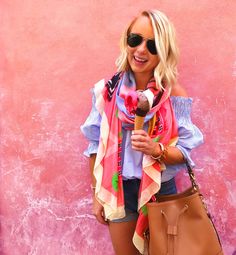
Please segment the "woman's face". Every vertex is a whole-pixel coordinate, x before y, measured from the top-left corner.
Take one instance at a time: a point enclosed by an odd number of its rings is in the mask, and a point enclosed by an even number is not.
[[[145,39],[138,46],[134,47],[127,46],[128,58],[128,62],[132,71],[133,71],[135,75],[143,74],[144,75],[148,76],[150,79],[153,75],[153,72],[159,61],[158,55],[151,54],[147,47],[147,40],[152,39],[154,40],[154,34],[150,19],[145,16],[141,16],[137,18],[137,19],[134,23],[130,31],[130,34],[136,34],[140,35]]]

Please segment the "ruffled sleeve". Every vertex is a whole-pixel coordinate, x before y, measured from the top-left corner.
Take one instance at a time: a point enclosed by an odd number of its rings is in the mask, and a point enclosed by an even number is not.
[[[84,124],[80,127],[81,131],[87,139],[89,142],[89,144],[87,148],[84,152],[84,155],[88,157],[92,154],[97,153],[99,141],[100,134],[100,130],[101,116],[96,107],[95,106],[95,100],[94,89],[91,90],[92,94],[92,107],[91,111]]]
[[[171,101],[178,125],[178,134],[179,138],[176,147],[183,153],[185,160],[186,158],[192,167],[196,166],[191,158],[191,150],[203,143],[203,136],[201,132],[192,122],[191,117],[191,113],[193,100],[190,98],[181,97],[175,96],[171,96]],[[166,165],[166,170],[162,172],[162,182],[167,181],[174,177],[179,170],[186,168],[185,164],[177,164],[173,165]]]
[[[171,99],[172,104],[178,124],[178,132],[179,138],[176,146],[180,149],[184,156],[189,162],[194,167],[194,163],[191,158],[190,155],[191,150],[196,147],[203,143],[203,136],[200,130],[192,123],[191,116],[192,104],[193,100],[190,98],[172,96]]]

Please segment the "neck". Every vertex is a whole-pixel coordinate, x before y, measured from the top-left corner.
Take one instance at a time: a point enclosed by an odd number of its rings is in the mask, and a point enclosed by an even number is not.
[[[145,75],[140,73],[139,75],[139,73],[135,73],[134,75],[136,84],[136,90],[145,90],[147,85],[149,81],[153,76],[153,74]]]

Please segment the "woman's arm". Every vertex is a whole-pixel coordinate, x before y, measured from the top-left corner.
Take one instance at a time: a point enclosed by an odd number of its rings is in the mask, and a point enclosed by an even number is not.
[[[102,224],[107,224],[107,221],[105,220],[103,207],[98,201],[96,198],[95,194],[96,180],[94,175],[93,172],[94,167],[96,158],[96,154],[91,154],[89,158],[89,163],[91,175],[92,182],[91,186],[93,193],[93,213],[98,221]]]
[[[188,97],[188,95],[185,89],[179,84],[176,84],[172,87],[171,92],[171,96],[187,97]]]
[[[152,156],[156,158],[162,154],[162,151],[160,146],[159,143],[153,141],[147,133],[143,130],[135,130],[132,135],[131,138],[132,144],[132,148],[135,150],[143,152],[144,154]],[[176,147],[171,146],[167,146],[165,150],[166,150],[165,154],[166,158],[162,158],[163,163],[172,165],[175,164],[180,164],[185,162],[184,157],[181,151]],[[181,85],[178,84],[174,85],[171,92],[171,96],[185,97],[189,97],[188,96],[186,91]]]
[[[161,155],[162,153],[161,147],[160,147],[159,143],[153,141],[146,131],[142,130],[135,130],[132,135],[131,137],[132,147],[133,149],[141,152],[147,155],[154,156],[152,157],[157,157]],[[181,151],[176,147],[171,146],[167,146],[166,149],[167,151],[165,155],[166,157],[162,159],[163,163],[168,164],[179,164],[184,163],[184,157]]]
[[[97,154],[91,154],[89,158],[89,164],[91,176],[91,181],[92,179],[91,186],[92,190],[95,191],[96,184],[96,180],[94,176],[93,171],[95,163],[96,157]]]

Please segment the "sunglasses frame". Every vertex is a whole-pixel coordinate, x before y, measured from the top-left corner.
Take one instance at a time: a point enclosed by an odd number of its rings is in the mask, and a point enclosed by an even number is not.
[[[127,37],[127,45],[132,48],[134,48],[142,44],[143,41],[146,41],[146,46],[149,52],[153,55],[157,55],[157,51],[155,41],[155,39],[147,39],[142,36],[142,35],[135,33],[130,33]],[[133,43],[129,40],[133,40],[131,39],[136,39],[136,42],[133,42]],[[138,42],[137,40],[138,38]]]

